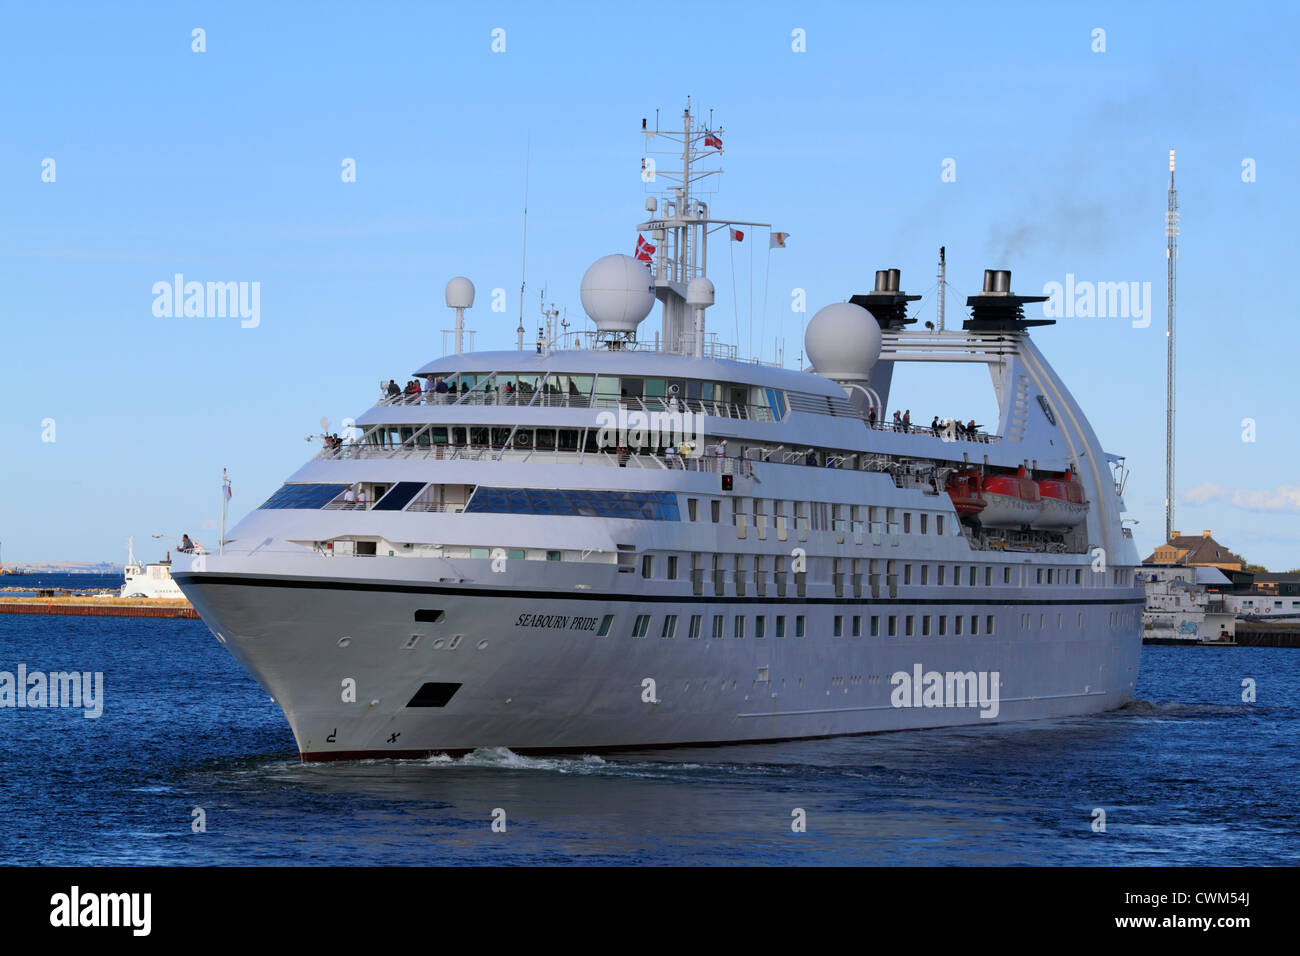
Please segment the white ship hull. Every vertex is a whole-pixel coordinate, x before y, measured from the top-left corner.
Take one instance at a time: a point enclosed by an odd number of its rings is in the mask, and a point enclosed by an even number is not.
[[[577,591],[424,585],[376,579],[241,578],[220,573],[210,558],[207,572],[181,576],[186,592],[211,628],[284,710],[304,761],[417,756],[499,746],[519,751],[591,750],[777,740],[1038,719],[1095,713],[1121,706],[1130,699],[1139,666],[1141,601],[1128,589],[1089,594],[1085,602],[1069,589],[1020,607],[986,596],[959,604],[962,589],[928,601],[815,598],[798,601],[586,593]],[[978,706],[894,706],[892,674],[928,671],[997,673],[997,714]],[[995,619],[993,635],[899,636],[832,636],[834,615],[915,616],[941,613]],[[458,685],[444,706],[407,706],[427,683]],[[711,638],[708,624],[714,614],[725,615],[727,636]],[[635,616],[652,614],[645,638],[631,637]],[[746,638],[731,636],[734,614],[751,619]],[[679,615],[674,637],[660,637],[664,615]],[[705,616],[700,638],[686,636],[692,614]],[[754,616],[767,616],[767,637],[752,637]],[[437,623],[416,623],[419,610],[444,612]],[[805,614],[806,636],[793,637],[794,615]],[[774,637],[777,614],[786,615],[786,637]],[[1021,613],[1034,614],[1032,632],[1020,631]],[[607,635],[596,633],[603,616],[614,615]],[[345,700],[347,679],[355,681],[355,700]],[[335,559],[373,565],[376,559]],[[646,679],[655,681],[649,703]]]

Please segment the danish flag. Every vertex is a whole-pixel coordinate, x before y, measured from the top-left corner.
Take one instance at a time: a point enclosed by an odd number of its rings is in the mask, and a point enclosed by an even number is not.
[[[712,147],[721,150],[722,148],[722,140],[715,134],[711,132],[706,134],[704,141],[704,145],[707,147]]]
[[[657,247],[647,242],[642,235],[639,234],[636,246],[635,255],[636,259],[642,261],[651,261]]]

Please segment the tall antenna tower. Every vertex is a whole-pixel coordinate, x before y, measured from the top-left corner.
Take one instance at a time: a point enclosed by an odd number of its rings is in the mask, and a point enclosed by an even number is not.
[[[1178,253],[1179,217],[1177,195],[1175,183],[1175,152],[1172,148],[1169,152],[1170,180],[1166,221],[1168,273],[1167,278],[1167,414],[1166,437],[1166,541],[1172,540],[1174,535],[1175,509],[1175,418],[1176,362],[1175,318],[1176,312],[1176,265]]]

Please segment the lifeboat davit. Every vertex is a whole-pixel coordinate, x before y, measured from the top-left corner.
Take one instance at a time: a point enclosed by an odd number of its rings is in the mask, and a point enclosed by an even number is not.
[[[1071,468],[1059,479],[1042,479],[1037,482],[1042,501],[1042,510],[1032,527],[1042,530],[1062,531],[1076,526],[1085,520],[1089,506],[1077,476]]]
[[[982,492],[986,505],[980,516],[982,526],[994,528],[1018,528],[1034,526],[1042,511],[1042,501],[1037,483],[1028,476],[1025,468],[1021,467],[1016,475],[1001,475],[987,476],[983,479]]]
[[[953,503],[959,519],[980,515],[986,507],[986,502],[981,492],[981,477],[978,471],[972,469],[953,472],[947,477],[946,490]]]

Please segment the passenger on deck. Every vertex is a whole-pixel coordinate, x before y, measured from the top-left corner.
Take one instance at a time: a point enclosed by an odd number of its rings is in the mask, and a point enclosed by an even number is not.
[[[180,551],[188,553],[193,551],[195,546],[193,542],[187,534],[183,534],[181,543],[179,547]]]
[[[390,380],[387,386],[387,396],[396,396],[401,394],[401,389],[396,385],[395,380],[391,379]]]
[[[902,421],[901,414],[897,409],[893,414],[893,426],[895,431],[902,431]]]
[[[465,394],[469,392],[469,387],[467,381],[462,380],[460,384],[460,390],[461,394]]]
[[[357,510],[366,510],[367,502],[367,495],[364,486],[359,488],[356,496],[357,506]]]
[[[940,434],[940,430],[941,426],[936,414],[933,418],[931,425],[931,429],[933,436],[938,437]]]
[[[442,394],[448,393],[448,385],[445,379],[439,378],[434,388],[435,392]]]
[[[977,435],[977,426],[973,419],[971,419],[966,427],[967,431],[967,435],[969,439],[974,440]]]
[[[811,448],[807,450],[805,457],[805,464],[809,466],[816,466],[817,462],[817,456],[815,450]]]
[[[353,486],[348,486],[344,492],[343,501],[343,510],[355,510],[356,494]]]
[[[876,411],[874,405],[869,407],[868,416],[868,425],[873,428],[876,422]]]
[[[902,418],[903,430],[910,433],[910,427],[911,423],[910,418],[910,409],[904,411],[904,413]]]

